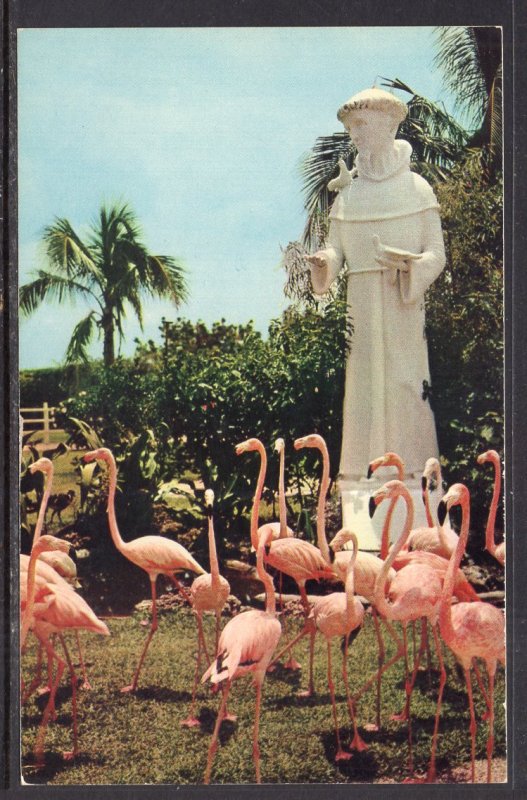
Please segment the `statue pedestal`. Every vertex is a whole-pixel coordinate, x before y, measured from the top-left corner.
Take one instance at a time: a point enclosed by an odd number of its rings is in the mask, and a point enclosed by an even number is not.
[[[359,549],[367,551],[380,551],[382,529],[390,503],[386,500],[378,506],[372,520],[369,515],[369,501],[374,491],[394,475],[384,476],[379,480],[375,474],[371,479],[363,478],[359,480],[339,480],[338,485],[341,499],[343,527],[347,528],[357,534]],[[414,517],[413,528],[428,526],[421,491],[421,484],[420,479],[411,478],[404,481],[409,490],[414,504]],[[402,531],[406,518],[406,505],[403,499],[399,498],[393,512],[390,528],[390,542],[396,541]],[[433,518],[436,519],[435,510],[441,496],[431,498],[431,507]],[[433,495],[439,495],[439,492],[434,492]]]

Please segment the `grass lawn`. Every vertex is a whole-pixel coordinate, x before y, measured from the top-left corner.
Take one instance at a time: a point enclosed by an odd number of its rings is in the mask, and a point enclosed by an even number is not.
[[[141,625],[141,615],[108,620],[112,637],[83,636],[92,691],[79,690],[79,755],[73,764],[64,762],[61,753],[71,747],[71,693],[64,677],[58,696],[58,719],[49,726],[46,742],[46,767],[38,771],[31,767],[33,746],[45,698],[31,698],[23,709],[22,759],[24,779],[30,783],[75,784],[189,784],[202,782],[209,742],[220,700],[206,685],[199,688],[198,714],[201,728],[182,729],[179,722],[186,717],[191,695],[196,641],[194,617],[188,608],[161,615],[160,624],[147,656],[136,695],[122,695],[118,689],[129,682],[148,629]],[[367,733],[362,726],[374,719],[375,697],[371,690],[358,704],[359,730],[370,749],[337,766],[334,762],[335,740],[330,700],[326,679],[326,644],[317,636],[315,668],[316,697],[300,700],[296,693],[305,686],[307,671],[307,638],[294,649],[304,668],[301,673],[289,673],[280,666],[267,676],[264,686],[260,734],[262,781],[270,783],[402,781],[407,775],[407,725],[388,720],[391,713],[400,711],[405,700],[402,662],[388,671],[383,682],[383,724],[380,733]],[[223,722],[211,782],[226,783],[255,782],[252,749],[254,693],[249,677],[234,682],[228,709],[239,716],[236,723]],[[449,651],[446,657],[448,678],[444,693],[437,762],[439,772],[467,763],[470,759],[469,714],[464,681]],[[428,763],[437,691],[437,674],[433,673],[430,688],[426,671],[419,674],[412,700],[415,769],[424,772]],[[375,669],[377,658],[373,623],[368,613],[365,626],[350,649],[348,669],[353,693]],[[345,747],[350,742],[350,726],[341,675],[340,642],[334,642],[333,660],[339,717]],[[499,670],[496,683],[495,755],[505,755],[504,674]],[[484,758],[488,724],[480,721],[486,706],[476,689],[477,758]],[[36,650],[32,643],[22,661],[25,680],[30,676]],[[213,619],[205,617],[207,641],[213,642]],[[295,619],[287,624],[290,632],[301,623]]]

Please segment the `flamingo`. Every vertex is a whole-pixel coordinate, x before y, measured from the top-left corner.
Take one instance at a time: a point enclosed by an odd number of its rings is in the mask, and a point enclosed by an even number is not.
[[[299,589],[306,621],[306,627],[297,638],[287,645],[285,649],[289,649],[305,633],[315,631],[314,626],[308,620],[310,613],[310,607],[305,587],[308,579],[335,578],[329,555],[329,551],[323,530],[318,528],[317,537],[321,550],[305,540],[289,537],[272,540],[265,553],[265,563],[293,578]],[[258,510],[265,478],[267,460],[264,446],[258,439],[252,438],[236,446],[237,455],[251,451],[257,451],[261,458],[259,475],[253,503],[251,518],[251,542],[254,549],[258,549]],[[314,690],[312,658],[310,657],[309,687],[301,696],[311,696]],[[327,553],[327,560],[321,551],[325,546]],[[310,656],[313,650],[313,645],[310,646]],[[269,539],[272,539],[272,532],[269,532]]]
[[[458,483],[449,488],[438,507],[440,525],[449,510],[456,505],[461,505],[462,517],[459,543],[451,557],[440,603],[439,623],[442,638],[454,654],[464,670],[470,714],[471,756],[471,778],[473,783],[475,778],[475,756],[476,724],[472,692],[471,669],[473,659],[480,658],[485,662],[488,678],[488,693],[487,697],[489,732],[487,743],[487,783],[492,781],[492,757],[494,742],[494,682],[498,661],[505,665],[505,623],[503,613],[493,605],[481,601],[451,605],[455,572],[459,565],[468,539],[470,519],[470,497],[468,489],[462,484]],[[437,730],[434,730],[434,748],[437,738]]]
[[[345,584],[345,592],[336,592],[317,598],[312,609],[312,614],[317,630],[326,638],[327,646],[328,672],[328,685],[331,697],[337,744],[336,761],[351,759],[351,754],[342,748],[339,730],[334,685],[332,677],[331,648],[332,640],[335,636],[344,637],[344,643],[342,669],[343,680],[345,684],[348,708],[354,729],[354,736],[350,747],[361,751],[367,749],[358,732],[353,705],[350,694],[347,672],[347,657],[350,638],[354,638],[361,629],[364,621],[364,607],[358,598],[354,596],[354,570],[358,549],[357,536],[353,532],[342,530],[338,546],[342,546],[351,540],[353,544],[352,556],[348,563]]]
[[[216,616],[216,626],[215,651],[217,652],[219,637],[220,615],[230,594],[230,586],[227,580],[220,575],[215,540],[213,521],[214,492],[208,488],[205,492],[205,501],[208,520],[208,536],[210,567],[210,574],[199,575],[193,582],[190,588],[190,594],[193,608],[196,614],[198,633],[198,651],[197,655],[191,706],[189,716],[180,723],[185,727],[192,727],[200,724],[194,712],[202,649],[207,660],[207,666],[210,661],[207,652],[202,623],[202,619],[204,611],[213,611]]]
[[[158,627],[156,600],[156,581],[159,574],[167,576],[184,596],[190,600],[189,596],[175,576],[177,571],[192,571],[198,574],[205,574],[205,571],[185,548],[178,543],[160,536],[148,535],[140,537],[130,542],[125,542],[120,535],[115,514],[115,495],[117,480],[117,470],[114,456],[108,448],[100,448],[84,454],[83,461],[88,462],[99,460],[107,462],[109,470],[108,504],[107,508],[110,534],[117,549],[128,559],[146,572],[150,580],[152,600],[152,620],[151,627],[141,654],[131,683],[121,688],[122,693],[136,692],[140,672],[151,640]]]
[[[495,539],[495,523],[498,504],[501,491],[501,462],[499,454],[494,450],[488,450],[477,457],[478,464],[482,464],[490,461],[494,466],[494,481],[493,494],[488,517],[486,529],[485,544],[485,548],[503,567],[505,564],[505,541],[496,546]]]
[[[52,550],[66,552],[70,547],[69,543],[51,536],[41,536],[33,546],[27,572],[27,583],[21,583],[22,618],[20,639],[22,648],[31,628],[48,653],[48,658],[57,662],[57,673],[51,688],[49,700],[44,712],[35,747],[35,754],[37,765],[42,765],[44,737],[49,718],[54,709],[55,695],[66,663],[55,652],[50,641],[50,635],[57,632],[65,655],[71,678],[73,718],[73,750],[64,754],[65,759],[75,758],[77,751],[77,735],[76,676],[63,635],[64,629],[83,629],[105,635],[110,633],[105,623],[98,619],[87,603],[67,585],[49,583],[42,586],[41,582],[37,582],[37,560],[40,552]]]
[[[209,785],[214,756],[216,751],[219,729],[225,713],[228,696],[232,682],[236,678],[252,673],[256,690],[255,722],[253,736],[253,754],[257,783],[261,783],[259,740],[259,727],[262,687],[266,671],[281,635],[281,626],[276,614],[276,598],[272,579],[264,569],[264,552],[271,542],[272,532],[268,531],[257,544],[257,573],[265,587],[266,597],[265,611],[253,610],[243,612],[230,620],[221,633],[216,658],[203,675],[202,683],[209,679],[213,685],[225,683],[222,700],[209,748],[204,783]]]
[[[62,583],[54,578],[56,573],[67,583],[77,589],[80,585],[77,580],[77,574],[76,565],[66,552],[59,550],[41,552],[37,564],[37,573],[42,574],[45,580],[52,583]],[[32,474],[40,470],[45,476],[45,487],[33,536],[33,544],[39,539],[45,522],[47,507],[51,492],[53,482],[54,468],[52,461],[46,457],[42,457],[30,465],[29,469]],[[83,677],[82,689],[92,689],[87,676],[78,630],[76,633],[77,646]],[[41,646],[39,652],[37,664],[37,675],[28,692],[24,694],[23,702],[41,682]],[[28,556],[20,555],[20,570],[26,569],[29,562]],[[54,570],[52,575],[42,567],[43,562],[48,564]],[[51,689],[51,675],[48,687],[43,687],[41,694]],[[48,674],[51,664],[48,658]]]
[[[404,549],[434,553],[448,560],[456,548],[459,536],[447,525],[442,526],[434,523],[430,510],[429,491],[433,491],[437,486],[441,487],[442,483],[440,464],[437,458],[430,458],[426,462],[422,477],[422,495],[425,506],[428,526],[423,526],[412,530]]]
[[[396,453],[390,451],[370,462],[366,478],[370,479],[378,468],[396,467],[397,472],[397,479],[403,482],[405,465],[400,456]],[[380,559],[385,560],[388,554],[389,548],[389,531],[394,509],[397,502],[397,498],[391,501],[384,521],[381,539]]]
[[[446,678],[437,628],[442,586],[441,580],[435,570],[422,564],[410,564],[399,570],[390,582],[387,600],[386,591],[390,568],[398,553],[407,541],[413,522],[413,503],[410,493],[400,480],[391,480],[375,492],[370,499],[370,514],[374,513],[376,507],[384,500],[401,496],[407,505],[407,512],[405,524],[400,536],[384,563],[375,583],[375,604],[380,614],[387,620],[403,622],[403,643],[399,642],[396,656],[405,658],[406,672],[407,676],[405,685],[406,701],[404,714],[408,722],[409,754],[409,770],[413,771],[410,704],[420,659],[424,646],[422,640],[410,681],[408,675],[406,639],[406,626],[409,621],[425,618],[430,621],[441,670],[440,684],[436,717],[437,726],[443,689]],[[385,663],[379,672],[383,672],[388,667]],[[430,775],[434,768],[431,760]]]

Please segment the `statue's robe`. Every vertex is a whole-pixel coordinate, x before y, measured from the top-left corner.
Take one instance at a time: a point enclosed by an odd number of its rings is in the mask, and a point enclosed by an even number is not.
[[[339,192],[330,212],[330,229],[326,248],[318,253],[326,257],[326,267],[311,266],[312,287],[317,294],[325,293],[345,263],[348,268],[348,301],[354,329],[351,348],[346,367],[343,437],[340,466],[341,480],[355,480],[366,475],[369,462],[389,451],[395,451],[404,459],[407,475],[421,473],[427,458],[439,455],[433,414],[425,388],[430,381],[425,325],[424,292],[441,272],[446,261],[437,200],[428,182],[410,170],[411,146],[406,142],[398,139],[382,168],[375,171],[358,155],[352,181]],[[408,272],[380,266],[375,260],[374,235],[378,235],[383,245],[422,254],[419,260],[407,262]]]

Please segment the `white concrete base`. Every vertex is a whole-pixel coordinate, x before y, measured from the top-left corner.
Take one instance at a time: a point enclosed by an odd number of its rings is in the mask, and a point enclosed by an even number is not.
[[[381,481],[374,475],[371,479],[363,478],[358,481],[340,480],[338,484],[341,498],[343,525],[357,534],[360,550],[380,552],[380,548],[382,529],[389,505],[388,501],[381,503],[376,510],[372,520],[369,515],[369,500],[374,491],[393,476],[383,476]],[[413,528],[424,526],[428,525],[421,493],[421,484],[420,479],[412,478],[405,480],[405,485],[409,489],[414,505],[414,517]],[[390,538],[392,542],[397,540],[403,528],[406,517],[406,505],[403,499],[399,498],[394,510],[391,523]],[[435,519],[435,509],[443,492],[433,492],[440,497],[431,497],[432,514]]]

